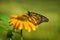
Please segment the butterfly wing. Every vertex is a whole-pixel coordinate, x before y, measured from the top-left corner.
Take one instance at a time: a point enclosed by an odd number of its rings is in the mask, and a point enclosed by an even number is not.
[[[29,12],[28,10],[28,15],[31,20],[28,21],[31,21],[33,24],[38,25],[43,22],[48,22],[49,21],[48,18],[40,14],[33,12]]]
[[[33,12],[28,12],[28,16],[29,16],[31,20],[30,20],[33,24],[37,25],[41,23],[41,15]]]

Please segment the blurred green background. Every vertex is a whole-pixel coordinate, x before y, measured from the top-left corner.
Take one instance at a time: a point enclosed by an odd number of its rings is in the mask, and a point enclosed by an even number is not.
[[[8,20],[9,20],[11,14],[15,14],[19,15],[22,14],[26,14],[28,10],[29,11],[30,11],[38,13],[43,15],[47,17],[48,19],[49,17],[49,22],[40,24],[41,25],[37,25],[39,26],[37,30],[35,31],[30,32],[30,33],[25,30],[23,30],[23,34],[24,40],[60,40],[60,18],[59,20],[60,16],[60,0],[0,0],[0,40],[6,40],[6,36],[7,30],[12,30],[12,26],[9,26]],[[14,33],[13,40],[19,40],[20,36],[19,35],[21,34]]]

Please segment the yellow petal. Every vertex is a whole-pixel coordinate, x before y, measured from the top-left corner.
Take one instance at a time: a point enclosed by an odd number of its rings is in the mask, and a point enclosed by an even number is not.
[[[16,26],[17,20],[12,24],[14,30],[15,28],[16,30]]]
[[[14,23],[16,20],[12,20],[14,21],[10,22],[10,25]]]
[[[24,22],[24,25],[25,29],[29,29],[26,27],[28,27],[28,23],[26,22]]]
[[[28,22],[29,26],[33,29],[31,30],[36,30],[36,28],[34,24],[30,22]]]
[[[31,32],[31,28],[29,27],[28,22],[24,22],[24,26],[27,31],[28,29],[28,32]]]
[[[19,29],[22,30],[23,28],[23,22],[20,21]]]
[[[13,27],[15,27],[17,20],[15,20],[9,24],[12,24]]]
[[[31,27],[28,26],[27,29],[28,27],[28,32],[31,32]]]
[[[17,30],[20,24],[20,21],[18,20],[16,24],[16,28]]]
[[[11,19],[7,22],[10,22],[14,20],[15,19]]]

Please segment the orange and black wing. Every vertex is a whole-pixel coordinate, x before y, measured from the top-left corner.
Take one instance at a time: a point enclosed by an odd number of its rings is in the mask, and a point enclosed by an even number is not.
[[[48,20],[49,19],[44,16],[34,12],[29,12],[28,10],[29,21],[31,22],[35,25],[37,25],[43,22],[47,22]]]

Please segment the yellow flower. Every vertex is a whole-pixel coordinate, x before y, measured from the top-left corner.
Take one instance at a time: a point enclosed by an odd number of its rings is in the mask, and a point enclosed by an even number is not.
[[[36,28],[34,24],[29,21],[28,20],[29,17],[28,16],[23,14],[24,15],[18,15],[20,16],[14,15],[12,15],[11,19],[9,21],[10,25],[12,25],[14,30],[15,28],[17,31],[17,29],[21,30],[25,28],[27,30],[28,30],[29,33],[31,30],[36,30]]]

